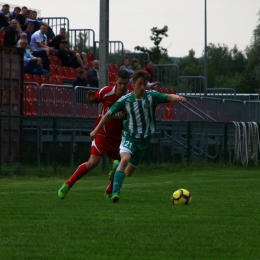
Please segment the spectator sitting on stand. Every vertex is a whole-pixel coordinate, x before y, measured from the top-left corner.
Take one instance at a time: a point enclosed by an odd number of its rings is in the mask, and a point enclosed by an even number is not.
[[[9,21],[11,20],[9,16],[9,12],[10,6],[8,4],[4,4],[2,7],[2,9],[0,11],[0,28],[5,27],[9,27]]]
[[[133,73],[134,73],[134,70],[130,69],[129,66],[130,63],[129,58],[128,56],[125,56],[123,60],[123,64],[120,68],[120,70],[124,70],[128,72],[130,78],[131,78]]]
[[[57,52],[56,54],[61,60],[63,66],[76,68],[81,67],[85,69],[86,67],[85,63],[86,61],[86,54],[85,52],[79,53],[74,54],[68,49],[66,45],[68,41],[66,39],[62,39],[60,43],[60,48]]]
[[[51,39],[51,40],[48,44],[49,47],[54,47],[55,50],[59,50],[60,48],[60,43],[62,39],[65,39],[66,34],[66,30],[65,28],[61,28],[60,31],[60,33]]]
[[[99,62],[98,60],[94,60],[92,63],[93,66],[88,70],[87,76],[88,86],[93,87],[94,87],[98,88],[99,86],[99,72],[98,74],[99,66]]]
[[[28,45],[30,45],[32,35],[34,31],[34,24],[30,22],[26,24],[26,30],[24,31],[23,32],[27,34],[27,37]]]
[[[147,85],[156,85],[160,84],[160,82],[155,80],[154,77],[154,70],[153,72],[154,65],[153,61],[149,61],[147,64],[147,66],[142,69],[147,72],[148,72],[149,76],[149,84]]]
[[[20,24],[19,17],[21,10],[21,8],[19,7],[15,7],[13,11],[9,13],[9,16],[11,20],[13,19],[17,20],[18,24],[17,22],[17,29],[20,34],[22,31]]]
[[[18,20],[20,25],[23,31],[24,29],[25,31],[26,26],[25,26],[27,21],[28,15],[28,10],[26,6],[23,6],[21,10],[21,14],[19,14]]]
[[[141,70],[141,65],[140,67],[139,60],[137,58],[133,58],[131,62],[131,66],[129,66],[129,70],[130,69],[134,71]]]
[[[18,34],[17,25],[17,21],[16,19],[12,19],[10,22],[10,26],[6,31],[4,37],[4,46],[16,47],[16,44],[18,40]]]
[[[77,72],[77,78],[73,81],[72,85],[74,86],[72,87],[81,86],[87,86],[87,82],[88,84],[86,77],[86,73],[84,69],[78,69]]]
[[[37,57],[34,57],[30,52],[26,50],[27,44],[27,40],[23,39],[20,42],[20,46],[23,50],[24,48],[24,73],[41,75],[45,75],[50,76],[51,72],[50,74],[49,71],[44,69],[41,65],[41,58]]]
[[[29,18],[32,19],[37,19],[37,12],[35,10],[31,10],[29,14]]]
[[[49,58],[45,50],[35,51],[34,52],[33,48],[28,44],[27,45],[26,51],[27,49],[33,56],[37,57],[41,57],[42,63],[42,67],[47,70],[49,70],[50,62]],[[19,47],[20,47],[20,41],[23,39],[27,40],[27,42],[29,42],[28,39],[28,34],[26,32],[22,32],[20,35],[20,39],[18,41],[16,46]]]
[[[9,13],[9,16],[11,20],[14,19],[19,20],[19,15],[21,11],[21,8],[19,7],[15,7],[13,11]]]
[[[46,23],[41,20],[43,19],[37,18],[37,12],[33,10],[31,11],[30,12],[28,18],[26,19],[25,28],[28,22],[29,23],[33,23],[34,25],[34,29],[33,33],[39,30],[40,30],[41,25],[44,24],[47,26],[47,30],[46,32],[47,38],[48,40],[52,39],[55,35],[51,27]]]
[[[47,29],[47,25],[43,23],[40,27],[40,30],[39,30],[32,34],[31,39],[31,40],[30,44],[34,51],[45,50],[48,56],[53,54],[54,50],[54,48],[47,45],[47,34],[46,36]]]

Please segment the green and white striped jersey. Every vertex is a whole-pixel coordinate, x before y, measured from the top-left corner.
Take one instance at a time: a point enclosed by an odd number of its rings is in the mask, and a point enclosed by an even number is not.
[[[155,130],[155,109],[158,104],[163,103],[167,103],[168,94],[156,92],[157,91],[150,91],[146,90],[143,97],[140,99],[136,99],[134,96],[134,91],[122,97],[113,104],[110,108],[108,112],[111,115],[113,115],[120,111],[127,110],[127,119],[123,122],[124,126],[124,130],[131,136],[135,138],[145,138],[150,136]]]

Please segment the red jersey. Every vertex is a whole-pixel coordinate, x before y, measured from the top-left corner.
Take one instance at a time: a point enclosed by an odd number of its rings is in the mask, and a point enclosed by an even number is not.
[[[98,133],[99,135],[103,135],[110,139],[117,140],[121,140],[121,136],[123,128],[123,122],[126,118],[127,113],[125,112],[127,111],[121,111],[112,116],[112,118],[100,129]],[[95,125],[96,126],[101,119],[106,113],[113,104],[120,98],[119,96],[115,94],[116,88],[116,86],[107,86],[97,91],[95,95],[95,99],[97,103],[101,103],[102,101],[102,107],[101,114],[99,115]]]

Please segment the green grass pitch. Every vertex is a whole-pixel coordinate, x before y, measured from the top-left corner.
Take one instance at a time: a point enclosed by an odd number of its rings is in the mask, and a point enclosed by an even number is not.
[[[70,173],[60,176],[45,177],[27,176],[20,177],[14,176],[7,176],[0,178],[0,260],[30,260],[81,259],[94,260],[109,259],[126,260],[145,259],[149,260],[186,259],[213,259],[222,260],[233,259],[237,260],[260,259],[260,204],[259,200],[260,190],[260,181],[259,166],[242,167],[238,166],[206,166],[202,167],[163,165],[157,168],[143,166],[130,178],[126,178],[122,189],[119,204],[114,204],[103,197],[104,191],[108,181],[106,173],[98,170],[85,177],[75,184],[64,200],[58,199],[57,192],[62,183],[69,177]],[[193,199],[191,205],[175,206],[171,203],[171,195],[177,188],[185,188],[191,192]]]

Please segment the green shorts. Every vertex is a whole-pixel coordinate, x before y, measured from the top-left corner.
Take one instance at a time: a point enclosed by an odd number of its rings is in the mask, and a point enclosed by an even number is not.
[[[146,150],[150,143],[150,139],[149,137],[144,139],[138,139],[130,136],[127,132],[124,131],[123,130],[121,143],[119,149],[120,149],[120,153],[124,152],[128,152],[132,154],[131,156],[130,163],[132,165],[137,168],[141,161],[144,155]]]

